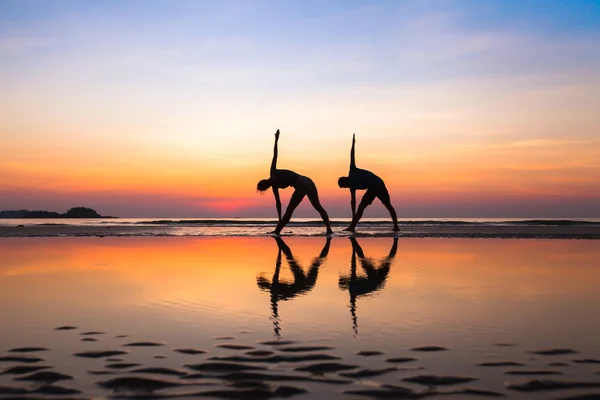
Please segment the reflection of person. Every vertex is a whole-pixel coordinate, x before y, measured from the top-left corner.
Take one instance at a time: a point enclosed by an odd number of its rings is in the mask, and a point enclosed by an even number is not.
[[[373,201],[377,196],[389,212],[394,224],[393,231],[399,231],[396,212],[391,203],[390,196],[383,180],[379,177],[370,171],[362,169],[356,167],[355,160],[355,136],[353,136],[351,151],[351,159],[349,173],[348,177],[339,177],[338,182],[339,188],[349,188],[351,192],[352,221],[349,227],[344,230],[354,231],[357,224],[361,218],[366,207],[372,204]],[[356,209],[356,190],[366,190],[357,210]]]
[[[329,253],[331,239],[329,236],[319,256],[314,258],[306,275],[302,268],[298,263],[287,244],[279,237],[275,237],[278,247],[278,253],[276,261],[276,267],[271,281],[260,274],[257,278],[257,284],[261,290],[270,292],[271,296],[271,306],[272,310],[276,336],[279,337],[280,333],[278,309],[278,302],[281,300],[288,300],[309,291],[315,286],[318,275],[319,268]],[[282,251],[285,256],[289,267],[293,275],[293,283],[280,281],[280,273],[282,258]]]
[[[326,226],[328,234],[332,233],[328,216],[326,212],[320,203],[316,186],[310,178],[298,174],[290,170],[281,169],[277,169],[279,130],[275,133],[275,139],[274,152],[270,172],[270,178],[259,181],[257,185],[257,190],[263,192],[267,190],[271,187],[273,189],[279,221],[277,227],[273,232],[278,235],[289,221],[294,211],[306,195],[313,207],[318,211]],[[281,203],[279,195],[279,189],[284,189],[290,186],[296,188],[291,197],[285,213],[282,218],[281,211]]]
[[[365,257],[362,249],[354,237],[350,237],[352,244],[351,274],[339,277],[339,288],[342,290],[348,290],[350,294],[350,307],[353,323],[353,329],[356,335],[358,332],[358,328],[356,312],[356,301],[357,297],[364,296],[382,289],[385,283],[390,270],[391,264],[397,252],[398,242],[398,238],[395,237],[392,247],[387,257],[385,257],[377,268],[374,265],[372,260]],[[366,272],[366,276],[357,275],[356,256],[360,261],[362,269]]]

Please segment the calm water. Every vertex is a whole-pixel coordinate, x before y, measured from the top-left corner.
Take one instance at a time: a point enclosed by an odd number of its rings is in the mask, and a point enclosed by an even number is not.
[[[227,219],[207,218],[173,219],[139,218],[119,218],[117,219],[0,219],[0,237],[105,236],[166,236],[245,237],[268,236],[278,222],[274,218],[231,218]],[[357,228],[357,235],[362,236],[391,237],[395,236],[404,237],[428,236],[433,237],[494,237],[515,238],[519,237],[540,238],[563,238],[600,239],[600,219],[595,218],[577,219],[521,219],[481,218],[451,219],[441,218],[427,219],[421,218],[413,219],[403,218],[399,219],[400,232],[392,232],[392,221],[388,218],[363,218]],[[281,233],[287,236],[325,236],[325,228],[322,221],[312,218],[293,218]],[[350,218],[332,218],[331,223],[336,237],[349,237],[348,233],[342,230],[350,224]]]
[[[180,368],[188,359],[171,351],[178,346],[206,349],[210,355],[230,355],[239,353],[215,348],[214,336],[235,335],[233,342],[254,345],[258,341],[276,339],[300,340],[334,347],[328,353],[368,368],[384,368],[386,357],[411,356],[419,359],[410,366],[424,366],[426,373],[470,375],[479,378],[473,386],[507,393],[503,386],[508,379],[499,371],[474,366],[481,361],[518,361],[537,368],[547,368],[547,362],[600,357],[600,246],[594,240],[426,239],[361,238],[354,242],[348,238],[292,237],[280,241],[269,237],[139,237],[73,238],[0,238],[0,324],[0,347],[45,346],[52,350],[42,355],[50,365],[77,378],[73,386],[95,395],[105,393],[93,384],[97,379],[83,371],[102,367],[102,362],[69,357],[78,350],[122,348],[114,335],[127,334],[134,340],[166,342],[163,347],[135,349],[128,357],[152,366],[166,365]],[[59,325],[74,325],[83,330],[108,332],[95,343],[81,342],[77,331],[53,331]],[[353,388],[384,382],[399,384],[401,377],[415,375],[415,371],[406,371],[351,384]],[[535,356],[525,351],[543,348],[570,348],[582,352],[576,356]],[[569,377],[589,381],[599,366],[574,364],[568,368]],[[346,387],[318,385],[310,388],[312,395],[340,394]],[[411,353],[412,346],[437,345],[447,347],[449,351],[434,353]],[[365,358],[353,354],[361,350],[380,350],[386,356]],[[511,392],[513,398],[548,398],[527,395]],[[11,383],[10,378],[0,376],[0,385]],[[494,346],[499,342],[517,344],[513,347]],[[163,361],[152,359],[155,355],[169,356]]]

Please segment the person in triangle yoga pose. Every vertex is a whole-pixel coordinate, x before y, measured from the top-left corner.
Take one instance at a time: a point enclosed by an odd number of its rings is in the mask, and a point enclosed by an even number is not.
[[[393,231],[399,231],[396,212],[391,203],[390,196],[383,180],[379,177],[370,171],[362,169],[356,167],[355,158],[355,136],[353,133],[350,161],[349,175],[346,177],[339,177],[338,184],[340,188],[349,188],[351,193],[352,222],[349,227],[344,230],[354,232],[356,226],[361,218],[366,207],[370,205],[377,196],[389,212],[394,224]],[[366,190],[357,210],[356,209],[356,190]]]
[[[289,221],[295,209],[301,202],[306,195],[313,207],[318,211],[326,226],[327,230],[327,235],[333,233],[327,213],[320,203],[316,186],[312,180],[293,171],[284,169],[277,169],[278,143],[280,133],[278,129],[275,135],[275,139],[274,152],[270,170],[270,178],[259,181],[257,185],[257,191],[264,192],[272,188],[275,199],[279,221],[276,228],[272,233],[279,234]],[[290,199],[288,206],[284,215],[281,215],[281,203],[279,195],[279,189],[283,189],[292,186],[295,190]]]

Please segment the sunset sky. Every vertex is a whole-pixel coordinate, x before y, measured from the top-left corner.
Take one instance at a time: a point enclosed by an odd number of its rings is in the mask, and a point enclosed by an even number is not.
[[[281,129],[279,166],[313,178],[324,206],[333,218],[350,216],[349,193],[337,187],[337,177],[347,174],[352,133],[357,134],[357,164],[384,178],[399,217],[600,217],[600,0],[553,0],[227,1],[4,0],[0,2],[0,209],[44,209],[62,212],[75,205],[89,206],[104,214],[126,217],[276,217],[273,195],[256,193],[256,181],[268,177],[274,131]],[[365,216],[387,216],[387,212],[377,200]],[[298,210],[296,217],[318,216],[307,201]],[[286,204],[291,190],[282,191]]]

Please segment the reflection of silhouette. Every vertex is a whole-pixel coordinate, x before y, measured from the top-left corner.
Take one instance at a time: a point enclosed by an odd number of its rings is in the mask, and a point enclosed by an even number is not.
[[[320,202],[316,186],[312,180],[293,171],[284,169],[277,169],[279,130],[275,133],[275,142],[272,162],[270,170],[270,178],[259,181],[257,185],[257,190],[264,192],[270,188],[272,188],[275,199],[279,221],[273,233],[279,234],[289,221],[295,209],[301,202],[306,195],[314,208],[318,211],[326,226],[328,234],[332,233],[328,216]],[[292,186],[295,190],[290,199],[288,206],[284,215],[281,214],[281,203],[279,193],[279,189],[283,189]]]
[[[319,268],[329,253],[331,238],[328,237],[320,255],[313,260],[309,269],[306,274],[293,255],[291,250],[283,240],[279,237],[275,237],[278,247],[278,252],[275,271],[271,281],[260,274],[257,278],[257,284],[261,290],[270,292],[271,296],[271,306],[272,310],[275,336],[280,337],[278,306],[279,300],[288,300],[311,290],[315,285],[318,275]],[[282,251],[285,256],[289,267],[293,275],[293,283],[280,281],[280,274],[282,259]]]
[[[372,260],[365,257],[362,249],[354,237],[349,237],[352,244],[351,274],[339,277],[339,285],[340,289],[349,291],[350,295],[350,307],[353,323],[353,331],[358,335],[358,327],[356,311],[356,301],[357,297],[364,296],[382,289],[385,284],[392,262],[396,254],[398,245],[398,237],[394,238],[393,244],[387,257],[385,257],[377,268],[374,265]],[[361,276],[357,274],[357,265],[356,261],[357,255],[366,276]]]

